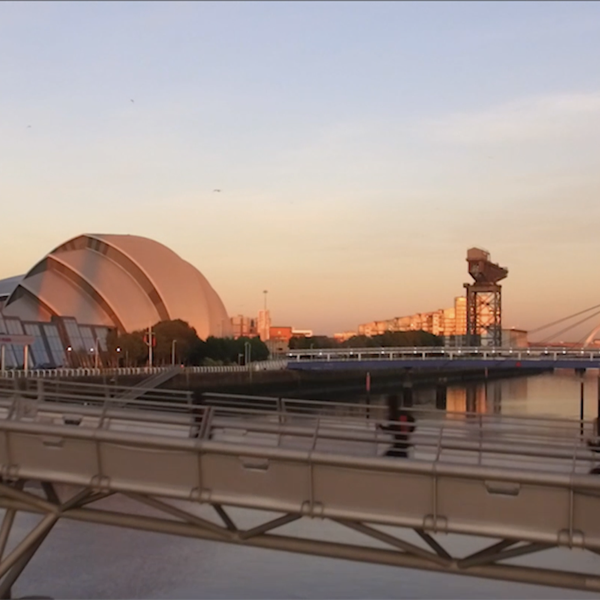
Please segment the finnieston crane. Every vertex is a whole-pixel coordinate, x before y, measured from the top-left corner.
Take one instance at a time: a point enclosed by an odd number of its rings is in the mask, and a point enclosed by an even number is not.
[[[474,280],[472,284],[465,283],[467,303],[467,322],[466,326],[467,344],[473,346],[485,345],[498,347],[502,345],[502,317],[501,286],[497,283],[508,276],[508,269],[490,261],[490,253],[482,249],[473,247],[467,250],[468,272]]]

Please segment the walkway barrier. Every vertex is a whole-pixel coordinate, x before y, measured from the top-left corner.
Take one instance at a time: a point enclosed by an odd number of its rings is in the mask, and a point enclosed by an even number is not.
[[[134,375],[158,375],[170,372],[175,368],[171,365],[163,367],[86,368],[30,369],[26,371],[22,369],[8,369],[0,372],[0,378],[13,379],[42,378],[40,379],[79,378],[104,376],[108,377]],[[180,373],[202,374],[207,373],[226,373],[273,370],[281,370],[287,368],[287,360],[283,359],[252,362],[248,366],[232,365],[198,366],[190,367],[177,367]]]
[[[0,547],[4,549],[17,510],[44,514],[39,524],[0,561],[0,597],[4,597],[54,524],[61,518],[128,527],[224,542],[442,572],[600,591],[600,576],[590,573],[507,564],[506,560],[555,548],[576,548],[600,554],[600,478],[589,473],[598,463],[581,437],[579,420],[448,413],[413,408],[416,424],[410,458],[402,459],[381,456],[394,439],[377,425],[384,424],[381,406],[207,393],[199,406],[184,392],[149,389],[145,395],[125,403],[106,386],[44,380],[4,381],[0,386],[0,505],[6,512],[0,531]],[[371,543],[340,544],[273,532],[300,518],[327,519],[386,545],[375,549]],[[158,510],[167,518],[147,517],[96,505],[109,495],[117,493]],[[452,556],[444,546],[443,534],[453,533],[494,540],[480,550],[465,556]],[[282,514],[248,530],[233,521],[228,506]],[[207,520],[182,507],[184,502],[212,505],[219,520]],[[403,539],[397,528],[417,532],[420,544]],[[44,495],[23,488],[25,481],[39,482]],[[76,486],[68,496],[57,484]],[[583,422],[585,431],[591,435],[592,423]]]
[[[428,360],[437,360],[441,359],[454,360],[486,360],[495,361],[503,359],[520,360],[567,360],[596,362],[600,360],[600,349],[560,349],[544,347],[540,348],[533,347],[527,348],[497,347],[493,348],[479,347],[395,347],[391,348],[375,347],[367,348],[349,348],[294,350],[287,353],[286,357],[289,362],[302,361],[327,361],[336,360],[353,361],[376,360],[386,361],[403,359]]]

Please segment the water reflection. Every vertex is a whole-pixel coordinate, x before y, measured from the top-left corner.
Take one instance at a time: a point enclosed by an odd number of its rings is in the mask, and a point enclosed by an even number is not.
[[[532,376],[497,380],[483,380],[448,384],[445,391],[445,401],[441,402],[439,387],[433,384],[427,386],[417,387],[413,390],[413,405],[415,409],[423,408],[447,411],[449,416],[453,413],[524,415],[579,419],[581,385],[583,381],[584,397],[584,419],[593,420],[598,416],[599,378],[599,370],[588,370],[582,377],[571,370],[559,370],[555,372]],[[374,396],[370,400],[372,405],[381,408],[385,401],[386,394]],[[360,400],[366,400],[365,394],[360,394]],[[399,386],[398,390],[391,391],[401,391],[403,387]]]

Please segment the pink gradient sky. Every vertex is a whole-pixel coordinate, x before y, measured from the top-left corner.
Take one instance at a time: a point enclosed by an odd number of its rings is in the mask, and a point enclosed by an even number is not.
[[[329,333],[355,328],[358,323],[451,306],[467,277],[466,248],[480,245],[510,272],[504,283],[504,325],[530,329],[600,302],[600,286],[594,264],[600,250],[600,78],[600,3],[236,3],[4,3],[0,4],[0,194],[1,201],[0,278],[22,273],[60,242],[81,233],[128,233],[150,237],[164,243],[202,271],[220,295],[230,314],[257,314],[266,288],[274,323]],[[570,336],[575,339],[591,328],[591,322]]]

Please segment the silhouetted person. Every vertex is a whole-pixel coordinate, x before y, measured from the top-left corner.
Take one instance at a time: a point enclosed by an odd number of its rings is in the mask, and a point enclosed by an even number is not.
[[[399,408],[398,396],[395,394],[388,395],[388,419],[389,423],[384,425],[378,424],[379,428],[393,434],[394,442],[392,446],[386,451],[385,456],[401,457],[405,458],[408,457],[408,448],[413,445],[409,440],[411,434],[415,428],[413,415],[409,412]]]

